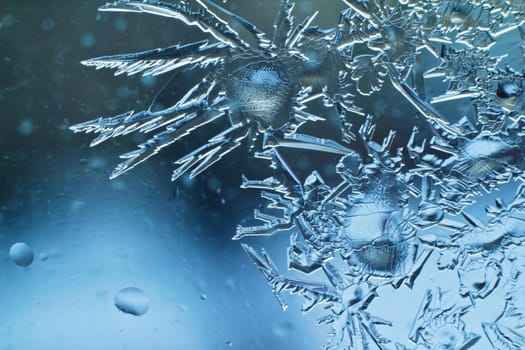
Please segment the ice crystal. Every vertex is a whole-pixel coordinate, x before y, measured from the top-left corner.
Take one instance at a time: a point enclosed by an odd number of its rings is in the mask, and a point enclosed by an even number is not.
[[[466,326],[462,318],[469,310],[469,306],[456,305],[455,300],[438,289],[434,292],[427,290],[417,315],[416,316],[410,332],[410,339],[418,345],[417,349],[470,349],[480,339],[479,335],[465,331]],[[407,348],[400,346],[401,350]]]
[[[208,0],[196,0],[196,9],[190,2],[168,3],[152,1],[121,1],[103,5],[100,11],[145,13],[172,18],[197,27],[212,36],[216,41],[206,40],[129,54],[107,56],[84,60],[83,64],[98,69],[105,68],[116,69],[115,74],[154,76],[184,69],[202,70],[202,81],[190,88],[181,99],[160,110],[154,110],[155,102],[148,109],[139,112],[131,111],[112,117],[103,117],[71,126],[72,131],[100,134],[90,143],[94,146],[108,139],[134,132],[156,133],[134,151],[121,155],[124,160],[111,175],[111,179],[120,175],[201,127],[221,118],[229,118],[230,127],[210,139],[207,143],[175,161],[178,166],[171,177],[174,181],[191,168],[191,178],[200,173],[238,147],[243,140],[252,141],[261,132],[275,143],[269,146],[292,147],[341,153],[342,145],[295,133],[304,122],[324,119],[305,111],[305,104],[320,98],[328,105],[336,105],[343,122],[343,134],[346,141],[352,138],[347,121],[343,119],[346,112],[361,114],[361,110],[353,105],[350,93],[346,91],[344,67],[345,59],[333,45],[333,31],[324,31],[310,26],[318,13],[313,14],[294,27],[292,12],[294,5],[291,1],[282,0],[274,25],[275,30],[271,39],[251,23]],[[234,24],[244,28],[248,38],[243,38],[234,28]],[[232,24],[220,19],[220,14],[232,17]],[[286,141],[293,136],[293,142]],[[318,77],[312,82],[311,76]]]
[[[376,325],[389,325],[387,321],[371,315],[366,309],[377,294],[377,289],[388,285],[397,288],[404,284],[411,287],[431,253],[430,249],[424,247],[416,237],[418,230],[436,225],[442,218],[441,210],[427,201],[434,196],[433,187],[428,183],[423,194],[414,186],[413,177],[403,166],[401,149],[391,150],[394,134],[390,133],[380,144],[372,139],[375,127],[370,116],[359,130],[359,137],[366,151],[364,156],[352,151],[342,157],[336,169],[342,179],[340,183],[332,187],[327,185],[320,175],[315,171],[301,183],[276,149],[258,156],[272,160],[272,167],[285,170],[281,178],[273,177],[262,180],[244,180],[243,188],[264,188],[262,196],[270,201],[268,208],[281,208],[282,216],[273,216],[256,211],[254,216],[266,223],[260,226],[238,227],[236,238],[272,234],[279,230],[294,229],[288,258],[289,268],[309,274],[317,270],[322,270],[330,284],[293,280],[286,278],[280,274],[265,252],[261,258],[250,246],[243,245],[268,280],[281,304],[285,307],[281,294],[285,292],[298,293],[307,299],[306,311],[321,303],[328,303],[334,314],[324,317],[320,322],[332,325],[333,337],[327,348],[336,348],[344,342],[365,344],[371,341],[378,344],[387,344],[389,340],[379,334]],[[417,207],[424,208],[419,214]],[[360,325],[356,330],[355,321]]]
[[[352,72],[352,77],[357,83],[357,90],[364,95],[369,95],[380,90],[389,69],[392,74],[400,74],[405,77],[412,72],[413,67],[417,65],[422,48],[426,48],[435,55],[438,55],[430,43],[430,34],[425,25],[425,13],[423,9],[416,6],[409,6],[400,2],[375,0],[369,2],[345,1],[350,8],[344,12],[343,20],[345,31],[340,35],[339,48],[352,47],[355,51],[366,48],[367,53],[356,54],[348,67]]]
[[[304,312],[318,305],[329,313],[318,322],[330,325],[333,331],[326,348],[370,349],[470,349],[480,342],[482,335],[469,331],[464,318],[495,292],[509,275],[508,265],[504,260],[510,249],[523,244],[523,186],[508,206],[502,199],[486,209],[490,219],[480,220],[468,213],[470,207],[483,195],[495,191],[503,184],[523,179],[523,74],[507,66],[501,67],[502,57],[490,53],[498,37],[517,28],[520,17],[484,2],[393,2],[377,1],[344,1],[350,8],[342,13],[338,28],[339,48],[350,57],[348,67],[357,92],[365,96],[382,93],[388,81],[423,117],[428,125],[414,128],[404,147],[393,149],[394,131],[379,143],[372,139],[376,127],[369,115],[359,129],[357,141],[339,161],[336,170],[343,181],[330,186],[316,170],[302,182],[276,149],[257,156],[273,161],[271,167],[279,170],[279,176],[257,181],[244,179],[243,188],[262,188],[262,197],[268,200],[267,213],[256,211],[255,218],[264,221],[263,225],[238,228],[235,238],[274,234],[285,229],[292,232],[288,255],[288,268],[308,275],[320,271],[315,277],[301,281],[282,276],[265,251],[261,257],[248,245],[243,246],[266,277],[281,305],[285,306],[284,293],[300,294],[307,302]],[[427,264],[434,252],[437,271],[455,270],[457,277],[456,290],[427,292],[408,337],[409,343],[394,342],[381,334],[381,330],[394,324],[371,313],[374,301],[385,287],[413,287],[422,271],[432,269]],[[483,323],[482,327],[489,343],[498,348],[520,348],[524,339],[514,322],[510,327],[499,321],[513,311],[509,297],[503,313],[496,321]],[[452,118],[443,113],[437,104],[456,100],[471,101],[473,117]],[[427,100],[425,82],[437,77],[449,84],[446,91]],[[433,55],[439,62],[425,72],[423,58]],[[276,208],[282,210],[282,215],[275,215]],[[423,49],[432,54],[425,56]]]
[[[333,28],[323,29],[313,25],[317,11],[294,27],[291,1],[281,0],[271,38],[245,19],[208,0],[182,1],[175,3],[123,0],[101,6],[100,10],[145,13],[178,19],[209,34],[211,39],[136,53],[101,57],[82,61],[87,66],[116,69],[115,74],[157,75],[177,71],[203,74],[201,82],[187,89],[183,97],[160,110],[151,107],[147,110],[100,118],[72,126],[72,131],[99,133],[92,146],[110,138],[136,132],[155,134],[136,150],[120,156],[125,159],[111,175],[118,176],[194,131],[223,117],[229,126],[202,146],[177,160],[173,180],[187,171],[196,176],[247,140],[254,157],[273,173],[269,177],[254,180],[243,177],[241,188],[258,190],[266,205],[254,212],[255,225],[238,225],[234,239],[289,234],[287,273],[275,264],[268,251],[243,242],[242,246],[266,280],[282,308],[286,310],[288,293],[304,299],[303,312],[314,310],[321,315],[318,322],[331,328],[326,349],[469,349],[491,345],[496,349],[520,349],[525,346],[523,288],[525,225],[524,145],[525,75],[522,61],[509,61],[509,57],[522,58],[525,51],[525,9],[522,1],[502,0],[401,1],[385,0],[342,0],[345,9],[333,19]],[[387,335],[396,315],[380,315],[375,307],[382,293],[414,292],[420,279],[427,277],[422,304],[414,315],[411,329],[394,340]],[[297,132],[304,123],[326,119],[310,111],[309,102],[320,99],[325,112],[338,114],[341,134],[325,139]],[[318,164],[304,175],[285,154],[284,147],[319,151],[338,155],[337,162]],[[491,318],[475,319],[476,311],[493,307],[502,311]],[[494,197],[507,186],[518,187],[513,198]],[[390,109],[406,103],[403,120],[389,115]],[[372,98],[374,107],[385,106],[385,117],[364,108]],[[516,47],[497,46],[508,36],[518,39]],[[494,199],[482,216],[477,213],[479,204]],[[443,276],[451,286],[443,287],[432,276]]]
[[[504,287],[506,295],[505,305],[500,315],[492,322],[487,322],[483,323],[483,329],[490,343],[494,349],[521,349],[525,344],[525,336],[518,330],[524,327],[524,316],[525,308],[523,297],[524,287],[522,278],[523,270],[523,265],[515,264],[512,269],[510,278]]]

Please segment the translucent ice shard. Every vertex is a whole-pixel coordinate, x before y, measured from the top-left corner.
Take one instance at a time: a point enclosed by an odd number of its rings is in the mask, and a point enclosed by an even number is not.
[[[466,331],[466,326],[462,318],[468,311],[469,307],[458,305],[452,296],[443,292],[439,288],[434,291],[428,290],[425,295],[413,324],[410,334],[410,339],[417,344],[423,349],[470,349],[479,341],[480,336]]]
[[[357,83],[357,91],[363,95],[369,95],[381,90],[388,70],[392,74],[400,75],[404,79],[409,76],[424,48],[437,56],[437,52],[431,43],[433,32],[427,26],[426,9],[408,2],[393,2],[376,0],[365,2],[348,0],[343,2],[349,6],[342,19],[345,30],[340,36],[338,44],[340,49],[353,48],[351,55],[353,59],[348,66],[352,72],[352,77]],[[361,54],[353,54],[354,51]]]
[[[499,282],[501,275],[501,266],[494,260],[492,260],[487,263],[480,261],[474,261],[463,268],[459,269],[458,272],[461,287],[460,294],[464,296],[468,296],[473,299],[486,297],[495,289]]]
[[[525,336],[522,331],[525,324],[525,306],[523,297],[524,293],[523,282],[523,266],[519,266],[515,264],[511,272],[511,275],[504,287],[506,291],[506,301],[505,306],[498,318],[492,322],[483,322],[483,328],[484,332],[493,348],[498,350],[509,349],[522,349],[525,345]]]

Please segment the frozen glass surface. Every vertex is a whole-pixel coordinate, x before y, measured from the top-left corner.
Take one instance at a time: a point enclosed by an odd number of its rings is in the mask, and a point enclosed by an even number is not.
[[[524,149],[525,73],[525,6],[522,1],[362,0],[188,1],[119,0],[112,2],[53,0],[33,3],[5,0],[0,3],[0,146],[0,299],[0,349],[383,349],[406,350],[449,349],[524,349],[525,225]]]

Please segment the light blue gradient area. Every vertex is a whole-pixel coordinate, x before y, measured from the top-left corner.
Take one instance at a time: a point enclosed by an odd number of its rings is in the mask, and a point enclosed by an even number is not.
[[[154,174],[145,169],[134,174],[138,177],[110,182],[103,172],[93,174],[77,173],[71,177],[72,182],[84,177],[83,183],[73,191],[65,191],[57,196],[52,193],[61,186],[63,173],[47,179],[51,185],[38,195],[53,202],[51,212],[45,200],[31,206],[31,211],[19,220],[4,220],[0,227],[0,297],[2,301],[0,316],[0,350],[40,349],[318,349],[324,343],[327,328],[316,326],[313,316],[304,317],[293,299],[290,309],[283,313],[262,277],[242,250],[238,242],[227,240],[223,227],[217,227],[215,232],[207,232],[198,223],[207,219],[192,217],[192,208],[169,196],[171,184],[167,180],[164,188],[156,188],[137,181],[143,176],[150,179]],[[112,302],[119,289],[130,286],[143,289],[152,302],[145,316],[137,317],[120,312]],[[36,259],[28,268],[21,268],[8,259],[9,246],[16,241],[25,241],[34,249]],[[269,244],[285,248],[287,238],[278,238]],[[42,252],[49,256],[45,262],[38,258]]]

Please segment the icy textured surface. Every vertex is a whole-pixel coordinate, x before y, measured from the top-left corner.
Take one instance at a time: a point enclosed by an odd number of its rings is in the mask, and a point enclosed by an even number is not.
[[[147,0],[143,1],[118,1],[101,6],[100,11],[146,13],[180,20],[189,25],[194,25],[217,40],[214,44],[206,40],[183,45],[177,45],[130,54],[106,56],[82,61],[88,67],[116,69],[115,74],[154,76],[188,68],[202,71],[202,80],[193,87],[187,86],[187,92],[178,100],[172,100],[160,110],[155,110],[155,102],[147,109],[139,112],[131,111],[112,117],[103,117],[71,126],[72,131],[100,134],[90,143],[94,146],[110,138],[137,132],[156,133],[135,150],[121,155],[125,161],[118,165],[110,177],[115,178],[201,127],[227,117],[228,127],[208,140],[206,144],[174,161],[177,166],[171,178],[175,180],[191,169],[190,176],[194,177],[235,149],[246,139],[252,149],[260,133],[275,140],[277,146],[329,151],[322,139],[305,137],[294,143],[287,143],[285,138],[296,135],[296,129],[308,121],[319,121],[324,119],[305,111],[305,103],[322,98],[327,105],[336,105],[340,114],[344,110],[357,114],[362,113],[351,101],[352,96],[346,89],[349,82],[344,71],[347,57],[331,45],[335,39],[335,30],[323,31],[310,25],[316,19],[317,11],[296,26],[292,14],[294,4],[290,1],[281,1],[274,25],[274,32],[271,38],[251,23],[208,0],[199,0],[192,4],[188,2],[166,3]],[[347,129],[349,125],[341,114],[342,125],[343,140],[349,140],[352,136]],[[232,25],[221,19],[221,15],[231,17]],[[245,38],[235,30],[234,26],[242,27]],[[275,135],[284,135],[284,140],[271,137]],[[172,88],[168,84],[164,90]]]
[[[120,158],[125,159],[110,176],[115,178],[197,130],[215,130],[220,121],[225,123],[205,144],[175,160],[174,181],[187,172],[192,179],[245,142],[261,177],[243,176],[241,187],[259,192],[265,204],[254,211],[254,220],[238,226],[234,237],[264,276],[280,306],[287,310],[291,294],[303,300],[302,313],[314,313],[319,323],[330,330],[325,349],[486,349],[522,349],[525,343],[522,300],[525,232],[524,140],[525,94],[523,4],[517,1],[440,1],[342,0],[343,9],[324,30],[314,24],[319,12],[314,11],[296,26],[292,13],[294,2],[280,0],[271,37],[244,18],[208,0],[182,1],[175,3],[123,0],[101,6],[100,11],[145,13],[175,19],[204,31],[208,39],[129,54],[120,54],[84,60],[86,66],[115,69],[115,74],[154,76],[175,72],[175,82],[186,74],[199,74],[197,82],[183,87],[183,95],[166,100],[174,86],[169,82],[146,110],[104,117],[70,126],[73,131],[99,134],[90,145],[135,132],[154,135]],[[271,251],[259,246],[267,241],[256,238],[281,235],[289,236],[286,267]],[[338,125],[328,137],[311,125]],[[207,294],[201,293],[201,301],[210,302]]]

